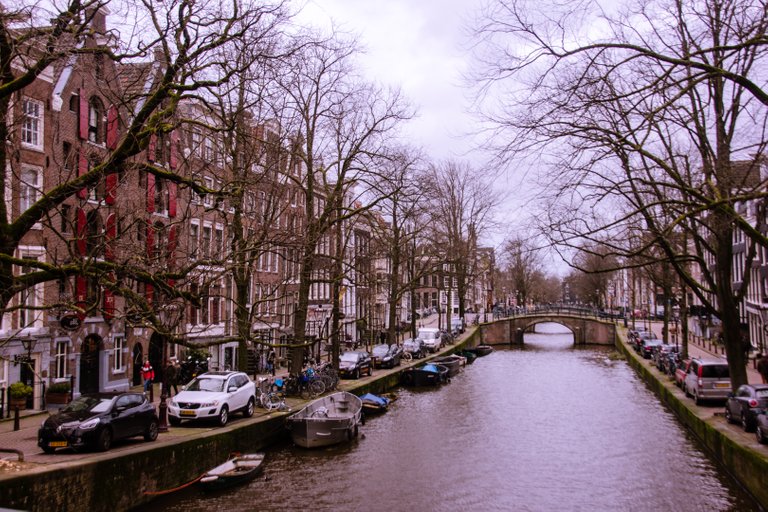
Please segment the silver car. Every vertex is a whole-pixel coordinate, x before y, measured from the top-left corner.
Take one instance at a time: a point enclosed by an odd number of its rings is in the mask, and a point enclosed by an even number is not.
[[[689,396],[693,396],[695,402],[698,406],[703,400],[726,400],[731,392],[732,389],[728,365],[724,360],[706,360],[694,358],[691,361],[684,379],[682,385],[684,392]]]

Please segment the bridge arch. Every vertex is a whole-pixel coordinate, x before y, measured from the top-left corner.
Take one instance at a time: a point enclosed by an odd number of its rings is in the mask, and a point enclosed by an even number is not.
[[[616,328],[615,323],[594,317],[574,314],[545,312],[540,313],[534,312],[499,319],[480,325],[482,343],[491,345],[510,344],[523,344],[523,336],[525,332],[530,332],[538,323],[557,323],[567,328],[573,333],[574,345],[587,345],[591,344],[604,345],[615,345],[616,337]]]

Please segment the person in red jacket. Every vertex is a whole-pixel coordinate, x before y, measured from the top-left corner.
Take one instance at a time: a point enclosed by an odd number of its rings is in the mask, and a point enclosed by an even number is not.
[[[148,359],[146,359],[141,369],[141,375],[144,385],[144,393],[148,392],[151,385],[154,379],[154,371]]]

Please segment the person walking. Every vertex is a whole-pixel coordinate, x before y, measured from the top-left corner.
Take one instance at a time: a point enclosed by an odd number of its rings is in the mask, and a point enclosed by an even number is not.
[[[148,359],[145,359],[144,363],[140,371],[144,386],[144,392],[147,393],[151,386],[154,379],[154,371]]]
[[[267,356],[267,370],[274,378],[275,372],[276,354],[274,348],[270,348],[269,352]]]
[[[768,353],[764,354],[757,354],[757,370],[761,376],[763,384],[768,384]]]
[[[171,393],[171,388],[173,388],[173,394],[178,394],[178,390],[177,386],[178,382],[178,367],[176,366],[176,362],[170,360],[166,366],[164,378],[166,387],[165,389],[167,397],[173,396]]]

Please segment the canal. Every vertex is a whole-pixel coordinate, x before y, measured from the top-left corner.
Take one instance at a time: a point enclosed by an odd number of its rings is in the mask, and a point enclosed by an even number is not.
[[[759,510],[759,506],[713,462],[613,350],[596,348],[574,349],[570,333],[557,324],[543,324],[537,333],[525,335],[525,349],[499,349],[489,356],[481,358],[441,389],[424,391],[396,390],[398,399],[387,414],[370,419],[362,429],[364,436],[350,445],[316,451],[300,449],[287,444],[270,449],[264,477],[227,493],[206,495],[191,487],[142,507],[142,511],[357,510],[373,511],[428,510],[587,510],[742,511]]]

